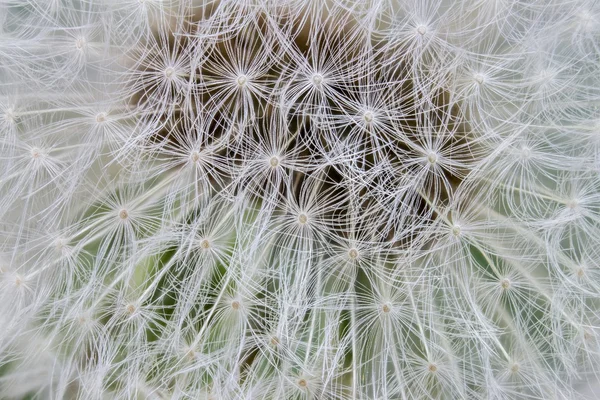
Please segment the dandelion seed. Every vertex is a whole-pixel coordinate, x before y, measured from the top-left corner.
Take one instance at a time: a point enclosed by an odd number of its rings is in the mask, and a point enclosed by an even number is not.
[[[568,201],[567,201],[565,205],[567,209],[574,210],[578,208],[579,204],[578,200],[576,199],[572,199]]]
[[[308,221],[308,218],[306,214],[302,213],[298,215],[298,221],[301,225],[305,225]]]
[[[43,156],[43,153],[39,148],[35,147],[30,150],[31,156],[33,159],[37,159]]]
[[[121,209],[118,214],[120,219],[123,220],[127,220],[129,218],[129,214],[127,210],[125,209]]]
[[[348,251],[348,255],[350,259],[354,260],[358,258],[359,254],[357,249],[353,248],[352,248]]]
[[[247,76],[242,74],[243,75],[239,75],[236,79],[236,82],[239,87],[243,87],[247,84],[248,80]]]
[[[416,32],[421,36],[425,36],[427,34],[428,30],[426,26],[424,25],[418,25],[416,28]]]
[[[451,232],[453,236],[458,237],[461,235],[462,231],[460,226],[459,225],[455,225],[451,227]]]
[[[187,359],[191,361],[195,361],[197,357],[195,350],[191,349],[190,349],[185,353],[187,358]]]
[[[190,155],[190,159],[193,164],[195,164],[199,162],[200,158],[201,157],[199,152],[195,150],[193,151],[192,151]]]
[[[54,242],[54,247],[55,245],[56,250],[62,251],[65,246],[66,246],[66,242],[65,240],[61,238],[57,238]]]
[[[132,315],[136,312],[136,308],[135,305],[131,304],[128,304],[125,309],[127,313],[127,314]]]
[[[79,50],[83,50],[87,43],[86,42],[85,38],[81,37],[79,38],[77,38],[75,42],[75,47]]]
[[[432,165],[433,165],[437,162],[438,158],[437,154],[434,152],[430,152],[427,156],[427,161]]]
[[[473,76],[473,79],[478,85],[482,85],[485,81],[485,79],[484,75],[478,73]]]
[[[95,118],[96,122],[100,124],[101,123],[105,122],[107,118],[107,114],[103,112],[99,113],[98,113]]]
[[[15,112],[13,108],[9,107],[4,110],[4,120],[8,122],[10,124],[15,124],[16,122],[16,116]]]
[[[319,88],[320,88],[324,80],[324,79],[323,75],[319,73],[314,73],[316,74],[313,74],[311,79],[314,86],[314,87]]]
[[[274,156],[269,159],[269,165],[273,168],[275,168],[279,166],[280,162],[279,158],[276,156]]]
[[[514,374],[518,373],[520,369],[520,365],[519,364],[515,362],[510,367],[510,371],[513,375]]]

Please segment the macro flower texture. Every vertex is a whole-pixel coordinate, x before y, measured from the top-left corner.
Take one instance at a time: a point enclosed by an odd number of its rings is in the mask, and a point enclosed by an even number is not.
[[[0,400],[192,399],[209,400],[584,399],[586,386],[600,383],[600,2],[592,0],[0,0]]]

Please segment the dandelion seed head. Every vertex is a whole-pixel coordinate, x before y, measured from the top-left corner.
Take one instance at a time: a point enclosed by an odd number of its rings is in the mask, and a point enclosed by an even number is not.
[[[0,392],[8,398],[45,397],[268,398],[288,395],[328,398],[577,398],[578,381],[598,377],[600,362],[594,335],[598,325],[597,243],[600,239],[599,111],[598,10],[590,1],[532,3],[508,0],[486,5],[477,0],[455,2],[417,1],[356,3],[273,0],[268,2],[123,0],[123,4],[71,0],[68,8],[53,2],[13,0],[0,6],[1,25],[0,58],[10,60],[0,75],[0,322]]]

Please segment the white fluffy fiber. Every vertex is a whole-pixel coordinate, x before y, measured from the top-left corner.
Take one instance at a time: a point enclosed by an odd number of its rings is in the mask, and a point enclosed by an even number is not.
[[[585,0],[0,0],[0,399],[577,399],[579,384],[599,381],[600,346],[600,2]]]

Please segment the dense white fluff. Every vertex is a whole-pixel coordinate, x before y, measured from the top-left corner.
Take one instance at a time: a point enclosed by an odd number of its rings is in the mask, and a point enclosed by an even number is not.
[[[559,0],[366,0],[0,0],[0,399],[579,399],[581,384],[600,382],[600,5],[592,0]]]

